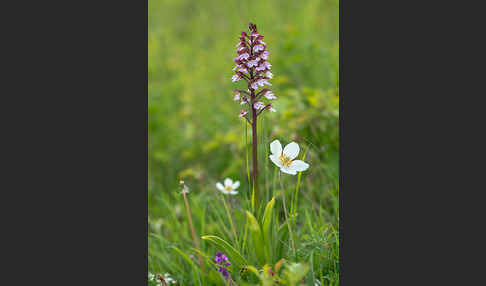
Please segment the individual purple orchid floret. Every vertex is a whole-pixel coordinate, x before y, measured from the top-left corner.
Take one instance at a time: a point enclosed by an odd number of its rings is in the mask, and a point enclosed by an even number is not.
[[[266,91],[257,92],[259,88],[272,85],[268,80],[273,79],[273,74],[269,71],[272,65],[267,61],[270,54],[267,50],[267,44],[261,40],[265,37],[257,32],[257,28],[255,24],[250,23],[249,28],[249,33],[241,32],[239,42],[236,46],[237,57],[233,58],[236,65],[233,69],[234,74],[231,81],[237,82],[243,79],[247,82],[248,88],[248,92],[244,92],[247,96],[239,95],[239,91],[234,97],[235,101],[241,100],[240,104],[247,106],[247,112],[240,112],[240,117],[243,117],[250,123],[255,120],[257,116],[265,110],[276,111],[271,106],[271,104],[267,104],[261,101],[264,97],[267,100],[277,99],[273,94]]]
[[[229,261],[227,256],[219,251],[218,251],[214,259],[217,265],[219,265],[218,272],[221,272],[223,276],[227,279],[231,276],[230,275],[226,266],[230,266],[232,264]]]

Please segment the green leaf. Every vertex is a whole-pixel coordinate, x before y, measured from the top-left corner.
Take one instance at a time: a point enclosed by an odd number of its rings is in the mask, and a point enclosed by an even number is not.
[[[273,244],[271,240],[272,236],[271,229],[272,231],[271,225],[273,210],[273,209],[275,202],[275,198],[272,198],[269,203],[267,203],[262,221],[263,229],[262,227],[264,241],[265,243],[265,251],[267,262],[272,262],[272,248]]]
[[[222,248],[225,252],[225,254],[229,255],[234,262],[241,266],[247,265],[248,264],[246,260],[236,249],[232,247],[229,243],[217,236],[209,235],[208,235],[200,237],[204,240],[207,240],[213,243],[217,246]]]
[[[254,216],[249,211],[245,211],[248,219],[250,232],[251,233],[251,237],[257,258],[260,264],[263,265],[265,262],[265,257],[264,246],[265,246],[260,226],[258,222]]]

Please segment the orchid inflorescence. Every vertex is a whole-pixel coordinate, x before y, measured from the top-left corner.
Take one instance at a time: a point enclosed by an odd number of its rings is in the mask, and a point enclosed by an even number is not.
[[[233,83],[243,79],[247,82],[248,90],[235,90],[234,101],[240,101],[240,104],[249,106],[251,112],[252,110],[253,119],[247,117],[248,111],[244,109],[241,110],[239,116],[245,118],[249,123],[265,110],[276,111],[270,103],[266,104],[262,100],[262,96],[268,100],[277,99],[270,89],[264,88],[257,93],[255,92],[260,88],[266,85],[271,86],[269,79],[273,78],[273,74],[270,71],[271,64],[267,61],[270,53],[266,50],[267,46],[263,40],[264,36],[259,34],[255,24],[249,23],[250,34],[242,31],[239,43],[236,45],[238,57],[234,58],[236,65],[233,69],[235,73],[232,78]]]

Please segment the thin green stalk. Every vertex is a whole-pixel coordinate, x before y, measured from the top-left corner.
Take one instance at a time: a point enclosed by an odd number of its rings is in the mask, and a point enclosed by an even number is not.
[[[238,239],[232,217],[226,203],[226,201],[222,194],[221,193],[221,198],[223,202],[226,213],[228,217],[233,234],[234,244],[235,242],[235,248],[238,248],[239,244]]]
[[[279,172],[279,176],[280,184],[282,192],[283,202],[284,213],[290,236],[291,244],[293,251],[294,255],[294,259],[296,259],[296,252],[295,245],[293,237],[293,233],[291,228],[289,219],[288,218],[286,207],[285,195],[285,191],[283,185],[281,176],[281,172]]]
[[[296,189],[292,204],[291,205],[291,219],[294,217],[298,206],[298,196],[302,172],[299,172],[298,177],[297,186],[296,184]],[[305,161],[306,156],[308,149],[307,147],[302,159],[300,160]]]

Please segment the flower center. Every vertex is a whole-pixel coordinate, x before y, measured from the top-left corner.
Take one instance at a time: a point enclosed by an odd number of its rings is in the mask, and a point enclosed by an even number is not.
[[[291,159],[284,154],[281,154],[280,157],[281,164],[286,167],[289,167],[291,165],[292,161]]]
[[[225,192],[226,190],[228,192],[232,190],[232,186],[225,186],[224,190],[225,188]]]

